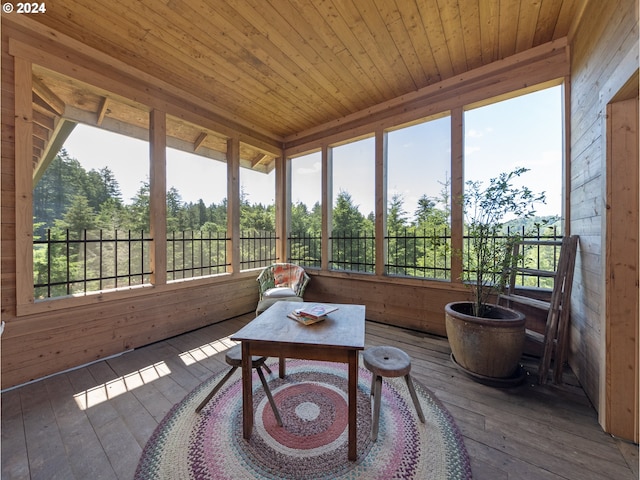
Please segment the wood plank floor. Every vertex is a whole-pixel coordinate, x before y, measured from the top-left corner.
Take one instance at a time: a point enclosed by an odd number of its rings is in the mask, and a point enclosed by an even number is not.
[[[111,359],[58,375],[2,393],[1,444],[2,479],[131,479],[145,443],[169,409],[209,376],[225,368],[223,351],[233,344],[228,338],[253,317],[246,315],[145,347]],[[638,478],[638,446],[615,439],[604,433],[597,423],[597,415],[570,372],[564,386],[537,386],[531,382],[514,389],[497,389],[475,383],[459,372],[450,362],[447,339],[367,322],[366,346],[389,344],[402,348],[413,357],[413,377],[432,390],[451,412],[464,436],[475,479],[555,479],[632,480]],[[525,367],[535,375],[535,363],[525,362]]]

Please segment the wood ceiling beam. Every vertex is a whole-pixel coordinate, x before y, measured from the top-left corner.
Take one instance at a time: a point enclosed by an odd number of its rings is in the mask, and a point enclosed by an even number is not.
[[[55,113],[60,116],[64,115],[65,107],[65,102],[61,99],[42,82],[39,78],[34,75],[32,78],[33,92],[36,95]]]
[[[191,122],[200,124],[227,137],[238,136],[243,141],[264,150],[281,153],[283,137],[265,129],[251,121],[247,121],[209,101],[168,83],[162,79],[146,73],[128,64],[45,26],[33,20],[13,16],[2,19],[11,26],[24,31],[39,40],[46,36],[55,37],[55,47],[64,51],[69,50],[74,53],[65,57],[49,54],[34,46],[35,40],[25,43],[13,38],[9,38],[9,52],[12,56],[26,59],[43,67],[101,88],[107,89],[126,98],[136,98],[142,103],[152,108],[165,109],[168,114],[182,118],[189,118]]]
[[[254,167],[271,158],[272,157],[266,154],[257,154],[251,161],[252,167]]]
[[[105,116],[108,109],[109,98],[108,97],[104,97],[97,113],[97,120],[96,124],[97,126],[101,126]]]
[[[194,143],[193,149],[195,153],[202,145],[206,139],[208,135],[206,132],[201,132],[198,137]]]
[[[42,150],[38,157],[39,159],[37,163],[34,167],[33,176],[33,186],[35,187],[44,173],[60,150],[75,127],[77,123],[63,119],[60,119],[56,124],[51,134],[51,139],[44,145]]]
[[[50,130],[35,122],[34,121],[33,128],[33,136],[45,142],[49,141],[50,135]]]
[[[34,108],[33,114],[33,118],[34,124],[37,124],[49,130],[53,130],[55,126],[55,121],[54,117],[53,117],[35,109]]]

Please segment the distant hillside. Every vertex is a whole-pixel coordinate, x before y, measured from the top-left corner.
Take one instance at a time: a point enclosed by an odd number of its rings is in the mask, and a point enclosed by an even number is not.
[[[557,235],[561,233],[561,218],[558,216],[538,216],[525,220],[521,219],[515,219],[505,223],[504,227],[505,231],[507,228],[511,231],[516,230],[520,231],[524,228],[525,232],[537,231],[538,225],[542,234],[550,233],[555,227]]]

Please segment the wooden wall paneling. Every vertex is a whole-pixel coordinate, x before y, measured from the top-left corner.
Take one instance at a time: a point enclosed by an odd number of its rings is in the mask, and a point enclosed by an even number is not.
[[[606,431],[616,436],[638,443],[638,359],[639,255],[639,199],[638,102],[637,98],[612,103],[607,106],[607,160],[606,293],[606,386],[605,407]]]
[[[439,285],[415,280],[404,283],[395,278],[387,278],[373,281],[365,276],[311,272],[312,278],[304,299],[312,301],[365,304],[367,319],[432,333],[437,335],[446,336],[444,313],[444,305],[453,301],[465,300],[468,296],[468,291],[464,286]]]
[[[578,35],[572,47],[572,57],[577,64],[574,68],[583,74],[572,76],[572,89],[578,93],[572,97],[572,115],[574,132],[585,132],[584,125],[589,126],[591,121],[600,124],[599,117],[593,117],[592,112],[602,108],[603,97],[611,98],[616,91],[611,91],[613,85],[624,83],[637,67],[637,52],[638,24],[633,22],[633,18],[637,17],[629,0],[589,5],[589,9],[598,9],[590,12],[585,18],[587,35]],[[598,95],[594,95],[592,89],[593,81],[600,85]],[[585,70],[579,69],[586,58],[590,59],[588,65],[584,65]],[[616,55],[609,54],[616,51]]]
[[[6,33],[3,29],[0,38],[0,43],[2,59],[2,68],[0,77],[1,111],[2,127],[0,131],[1,140],[0,155],[0,294],[0,316],[4,321],[11,314],[15,313],[15,300],[16,296],[15,283],[16,262],[15,221],[15,141],[15,132],[14,123],[15,119],[14,72],[14,63],[13,58],[7,54],[8,48],[8,39]]]
[[[605,395],[605,347],[606,325],[605,277],[606,259],[604,252],[607,240],[605,215],[606,165],[605,105],[611,98],[612,86],[620,81],[619,77],[629,76],[628,68],[638,69],[638,28],[637,3],[632,0],[617,0],[610,2],[585,2],[580,24],[572,28],[571,40],[570,131],[571,170],[570,175],[570,232],[580,236],[580,247],[576,266],[572,299],[572,312],[570,365],[579,378],[582,386],[601,416],[600,421],[604,427]]]
[[[166,113],[153,108],[149,115],[150,177],[150,233],[153,240],[150,254],[151,268],[151,284],[160,285],[167,283],[167,244],[166,237],[167,233],[166,222],[167,218],[166,203],[167,182],[166,175]]]
[[[33,126],[32,119],[32,71],[31,62],[17,56],[14,60],[15,128],[15,197],[16,207],[15,211],[16,231],[16,272],[23,272],[16,279],[17,305],[24,305],[32,304],[34,300],[33,286],[32,282],[33,274],[33,257],[32,250],[33,230],[32,179],[31,146]]]
[[[167,295],[166,291],[129,299],[124,301],[107,302],[86,307],[81,311],[84,319],[80,320],[65,310],[47,314],[33,315],[19,321],[12,330],[11,342],[3,342],[3,386],[12,385],[77,366],[84,363],[166,338],[251,311],[256,308],[257,292],[254,275],[244,275],[239,279],[191,288],[181,288],[178,294]],[[39,352],[39,355],[29,355],[28,352]]]

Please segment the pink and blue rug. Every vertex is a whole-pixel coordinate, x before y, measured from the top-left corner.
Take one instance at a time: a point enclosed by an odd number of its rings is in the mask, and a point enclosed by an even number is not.
[[[279,379],[276,374],[267,378],[283,421],[283,427],[278,426],[256,373],[253,378],[255,423],[251,439],[247,441],[242,438],[242,409],[240,368],[198,415],[195,408],[222,376],[224,371],[205,382],[188,395],[167,414],[145,446],[135,475],[136,480],[283,479],[419,479],[466,480],[472,477],[467,452],[460,433],[451,415],[429,390],[414,380],[425,417],[426,424],[420,423],[403,379],[384,379],[378,441],[370,442],[371,402],[369,394],[371,375],[364,367],[359,370],[357,443],[359,460],[352,462],[347,459],[347,368],[345,364],[287,359],[287,378]],[[269,363],[277,373],[277,359]]]

